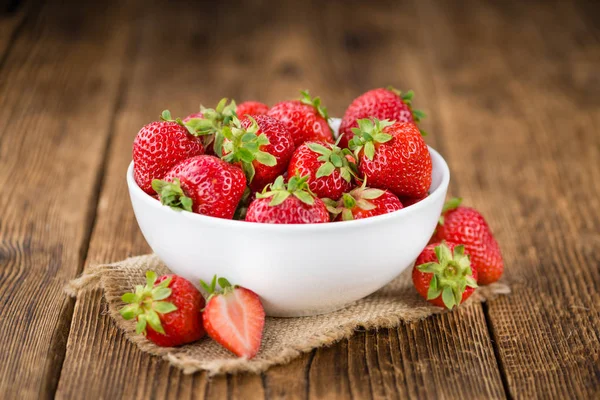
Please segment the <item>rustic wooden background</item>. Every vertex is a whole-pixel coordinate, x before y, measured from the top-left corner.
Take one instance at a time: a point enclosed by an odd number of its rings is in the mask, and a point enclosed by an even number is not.
[[[5,398],[284,398],[600,398],[600,4],[593,1],[488,2],[484,1],[248,1],[183,2],[151,1],[17,1],[1,2],[0,27],[0,247],[0,397]],[[329,348],[323,348],[260,375],[225,376],[210,380],[203,374],[185,376],[165,362],[141,353],[113,327],[100,291],[90,292],[76,302],[63,294],[63,285],[90,265],[149,252],[131,212],[124,176],[136,131],[167,107],[180,116],[196,110],[200,101],[211,106],[222,96],[273,102],[297,96],[297,89],[307,88],[323,97],[333,115],[341,115],[351,99],[368,89],[388,84],[417,91],[416,106],[427,110],[427,141],[446,156],[452,171],[451,191],[482,211],[494,229],[504,253],[513,295],[394,329],[364,332]]]

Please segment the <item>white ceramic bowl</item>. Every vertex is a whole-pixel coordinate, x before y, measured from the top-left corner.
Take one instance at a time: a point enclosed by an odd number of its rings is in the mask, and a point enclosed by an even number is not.
[[[221,219],[170,209],[141,190],[133,179],[133,162],[128,168],[127,181],[134,211],[142,233],[152,249],[172,271],[198,285],[199,280],[209,281],[214,274],[228,278],[230,282],[249,288],[259,294],[263,302],[267,315],[285,317],[313,315],[339,309],[378,290],[410,266],[427,243],[434,230],[446,196],[450,175],[447,164],[437,152],[429,148],[433,164],[433,178],[429,196],[418,203],[392,213],[360,220],[322,224],[290,225],[263,224]]]

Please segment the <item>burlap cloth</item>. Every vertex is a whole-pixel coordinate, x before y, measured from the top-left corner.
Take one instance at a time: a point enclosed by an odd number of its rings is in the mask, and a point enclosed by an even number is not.
[[[176,348],[165,348],[157,346],[135,332],[135,322],[123,320],[118,311],[124,304],[121,300],[122,294],[133,289],[135,284],[145,284],[145,272],[153,269],[159,276],[170,272],[156,255],[145,255],[124,260],[116,263],[92,267],[81,277],[70,282],[66,290],[74,297],[79,296],[83,291],[99,287],[103,288],[110,315],[117,326],[125,332],[127,338],[143,351],[162,357],[186,373],[193,373],[204,369],[211,375],[241,372],[261,372],[274,365],[285,363],[317,347],[326,346],[351,336],[356,328],[384,328],[397,326],[400,322],[418,320],[443,311],[439,308],[430,305],[420,297],[413,288],[410,268],[379,291],[341,310],[319,316],[292,318],[267,318],[260,352],[253,360],[239,359],[207,337],[195,343]],[[485,287],[480,287],[462,307],[474,302],[481,302],[510,292],[509,287],[499,282]]]

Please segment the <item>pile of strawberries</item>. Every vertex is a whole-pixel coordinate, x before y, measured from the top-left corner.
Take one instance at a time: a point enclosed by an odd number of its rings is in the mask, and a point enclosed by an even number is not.
[[[200,112],[181,119],[172,117],[169,111],[162,112],[161,120],[144,126],[137,135],[133,145],[134,177],[140,188],[169,207],[214,217],[277,224],[321,223],[366,218],[392,212],[425,199],[431,184],[432,165],[430,155],[417,124],[425,115],[411,107],[413,92],[402,93],[392,88],[370,90],[355,99],[347,109],[341,122],[338,140],[334,138],[327,114],[319,98],[312,98],[304,91],[300,100],[284,101],[270,108],[262,103],[251,101],[237,105],[224,99],[213,109],[201,107]],[[134,293],[125,293],[121,299],[127,304],[120,312],[125,319],[137,319],[137,331],[159,346],[177,346],[198,340],[206,334],[238,356],[252,359],[259,351],[265,320],[265,312],[257,294],[248,289],[232,285],[225,279],[215,277],[211,283],[200,283],[209,297],[205,299],[192,283],[176,275],[158,277],[149,271],[146,286],[137,286]],[[452,199],[445,204],[437,227],[428,245],[417,258],[411,275],[417,292],[433,305],[452,309],[466,300],[478,286],[496,282],[503,273],[503,261],[498,244],[482,215],[474,209],[460,205],[460,199]]]
[[[160,121],[148,124],[139,131],[133,146],[134,176],[139,187],[172,208],[225,219],[242,219],[250,222],[283,224],[320,223],[365,218],[395,211],[425,198],[431,184],[432,164],[428,149],[416,124],[425,115],[411,107],[413,92],[402,93],[394,89],[376,89],[365,93],[354,100],[346,111],[336,141],[326,111],[318,97],[312,98],[305,90],[299,100],[284,101],[270,108],[262,103],[251,101],[237,105],[224,99],[213,109],[201,107],[200,112],[181,119],[172,117],[169,111],[163,111]]]

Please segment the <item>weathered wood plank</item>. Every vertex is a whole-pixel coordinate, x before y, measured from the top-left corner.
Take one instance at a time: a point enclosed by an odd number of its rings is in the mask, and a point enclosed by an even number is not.
[[[27,2],[23,1],[0,2],[0,68],[2,67],[11,44],[15,42],[17,36],[19,31],[23,26],[27,15],[31,12],[33,8],[38,9],[39,5],[33,5],[31,1]]]
[[[482,211],[494,228],[503,249],[507,267],[506,275],[513,283],[513,295],[491,302],[487,311],[510,395],[519,398],[595,398],[600,392],[600,341],[599,272],[600,220],[599,187],[600,102],[600,84],[597,78],[600,52],[597,39],[568,2],[504,3],[495,5],[472,1],[465,5],[420,3],[419,8],[430,22],[423,33],[436,48],[431,57],[442,119],[446,127],[447,153],[462,196]]]
[[[28,20],[15,40],[0,72],[0,183],[7,194],[0,198],[0,348],[0,392],[7,398],[44,398],[53,395],[59,377],[74,303],[63,294],[63,286],[81,270],[94,215],[99,178],[98,171],[103,161],[110,130],[108,125],[117,97],[125,45],[122,39],[128,27],[118,25],[123,7],[113,3],[106,5],[110,11],[100,13],[97,6],[77,4],[59,5],[50,3]],[[118,24],[113,30],[105,31],[108,20]]]

